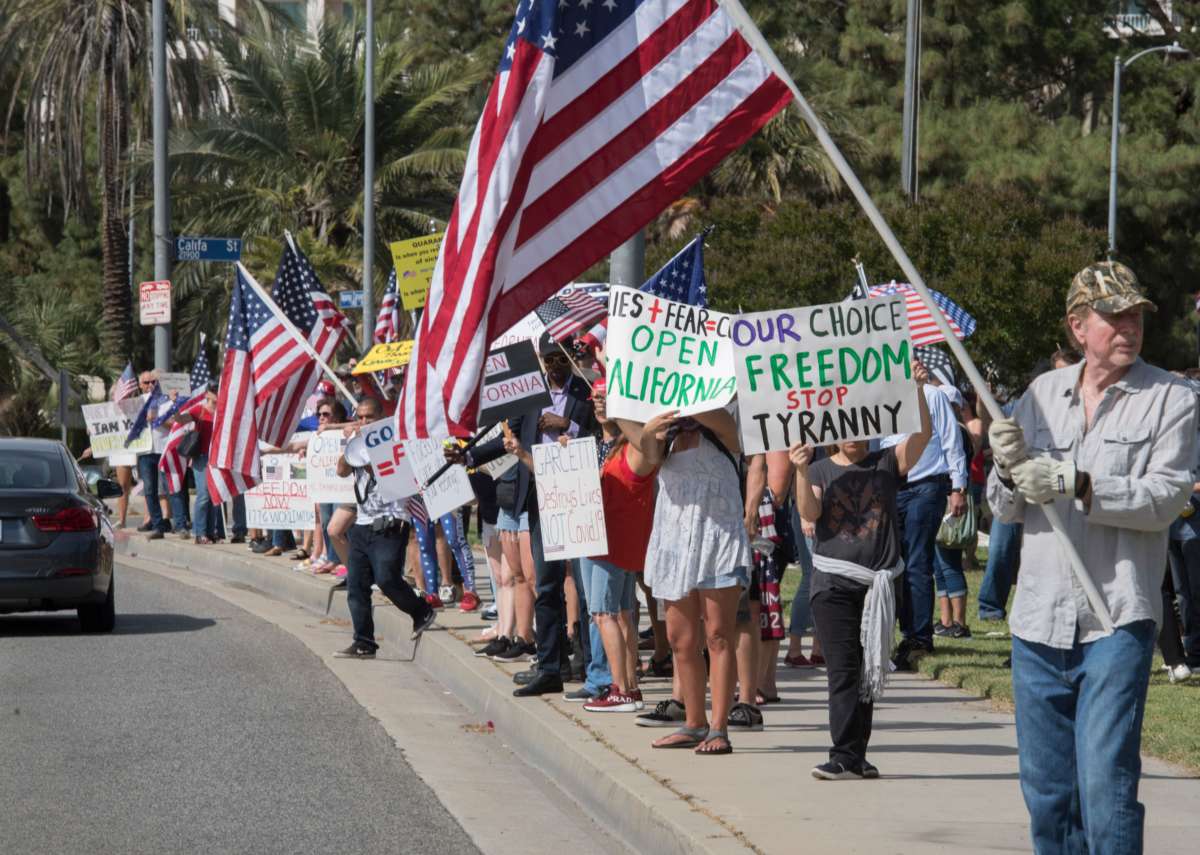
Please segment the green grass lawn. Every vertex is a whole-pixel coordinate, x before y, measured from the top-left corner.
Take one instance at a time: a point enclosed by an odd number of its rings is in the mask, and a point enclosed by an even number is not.
[[[968,592],[967,619],[974,638],[962,640],[936,638],[934,654],[920,659],[919,671],[948,685],[961,688],[975,695],[991,700],[997,707],[1008,710],[1013,709],[1011,672],[1002,665],[1011,651],[1006,622],[979,621],[976,594],[981,584],[983,572],[967,570]],[[1200,774],[1200,675],[1183,684],[1171,685],[1162,669],[1163,661],[1156,651],[1148,695],[1143,734],[1143,752],[1174,763]],[[784,577],[783,592],[785,622],[801,575],[793,569]],[[986,550],[979,549],[980,568],[986,565]],[[990,632],[1003,633],[1002,637],[988,638]]]

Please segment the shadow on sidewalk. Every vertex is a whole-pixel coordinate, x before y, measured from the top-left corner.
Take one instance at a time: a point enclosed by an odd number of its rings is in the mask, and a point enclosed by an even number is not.
[[[152,635],[199,631],[216,625],[216,620],[171,613],[158,613],[136,614],[117,612],[114,635]],[[7,615],[0,616],[0,637],[45,637],[83,635],[77,618],[71,611],[59,614]]]

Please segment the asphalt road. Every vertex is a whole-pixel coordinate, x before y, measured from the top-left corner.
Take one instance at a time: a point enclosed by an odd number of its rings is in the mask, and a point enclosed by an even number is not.
[[[291,635],[213,596],[131,568],[118,568],[118,628],[112,636],[81,636],[73,613],[0,617],[0,853],[58,853],[465,853],[478,851],[464,831],[404,760],[401,751],[319,660]]]

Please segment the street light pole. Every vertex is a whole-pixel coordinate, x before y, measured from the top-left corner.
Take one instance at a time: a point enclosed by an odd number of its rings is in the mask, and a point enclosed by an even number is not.
[[[167,96],[167,82],[165,36],[165,0],[153,0],[152,7],[152,108],[154,207],[153,222],[154,272],[156,281],[169,280],[171,276],[171,245],[169,180],[167,167],[169,112]],[[156,371],[162,373],[171,371],[171,328],[169,324],[154,325],[154,363]]]
[[[372,345],[374,324],[373,277],[375,226],[374,193],[375,161],[375,118],[374,85],[375,47],[374,14],[374,0],[366,0],[365,104],[364,128],[364,201],[363,224],[363,261],[362,348],[365,353]]]
[[[1119,54],[1114,60],[1112,123],[1110,155],[1109,201],[1108,208],[1108,254],[1110,258],[1116,253],[1117,221],[1117,192],[1120,126],[1120,106],[1122,78],[1124,70],[1137,60],[1146,55],[1163,51],[1170,56],[1187,56],[1190,52],[1176,43],[1146,49],[1123,61]]]
[[[910,203],[916,203],[918,195],[918,149],[921,30],[922,0],[908,0],[905,46],[905,66],[902,126],[901,178],[903,190]]]

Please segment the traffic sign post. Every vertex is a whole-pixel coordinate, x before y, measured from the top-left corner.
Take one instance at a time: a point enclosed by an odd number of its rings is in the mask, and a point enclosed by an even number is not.
[[[242,240],[234,238],[212,237],[192,237],[182,236],[175,239],[175,258],[180,261],[200,261],[233,262],[239,261],[241,257]]]

